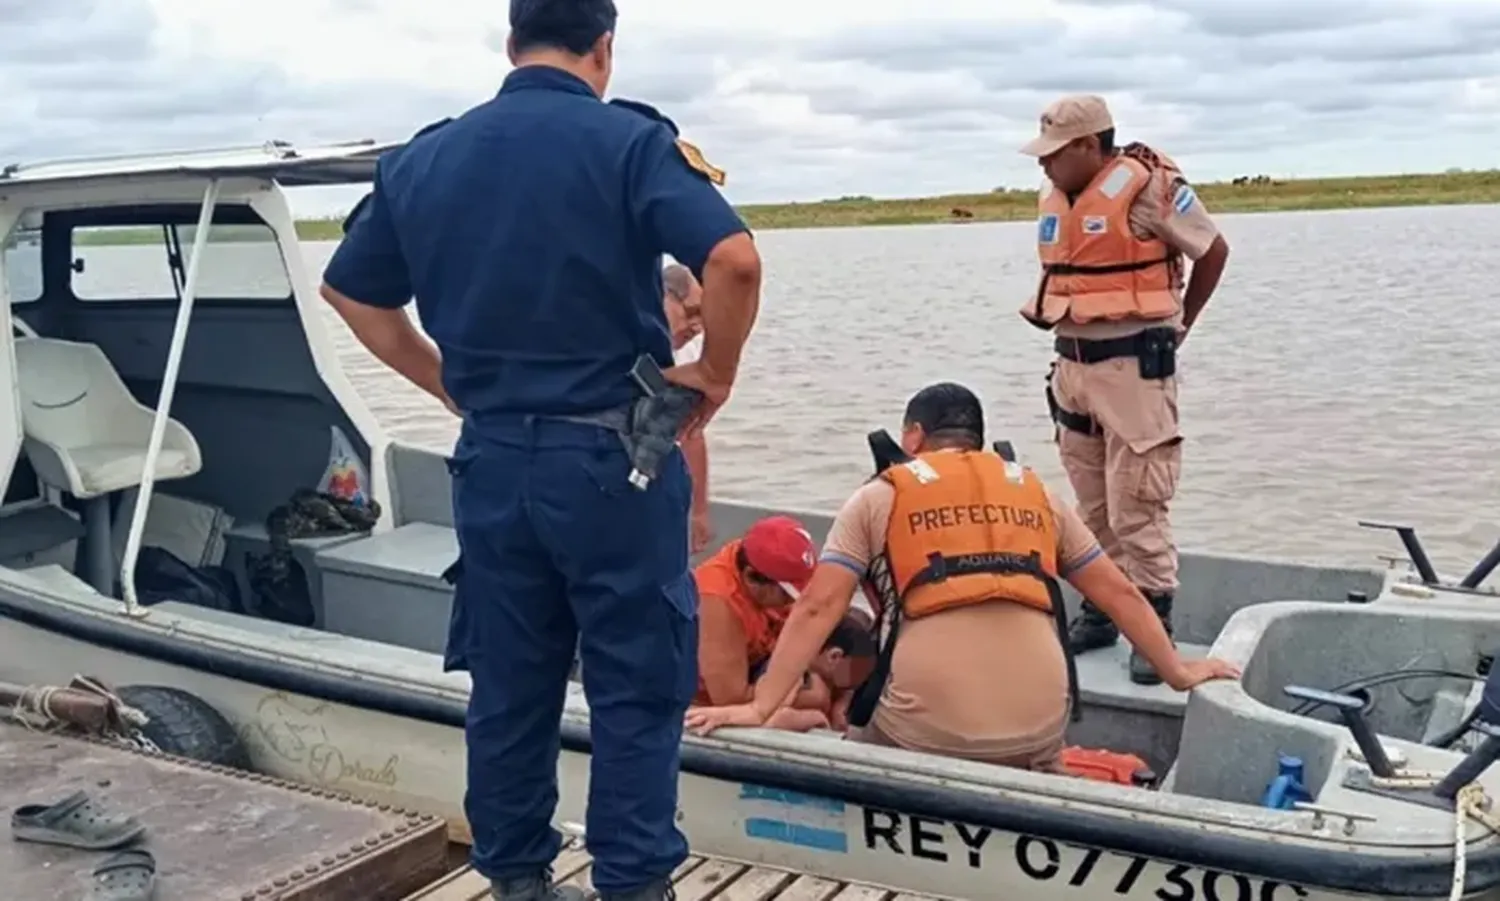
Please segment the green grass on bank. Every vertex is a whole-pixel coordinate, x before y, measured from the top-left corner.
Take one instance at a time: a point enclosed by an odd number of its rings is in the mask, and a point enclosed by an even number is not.
[[[1242,184],[1223,182],[1194,186],[1212,212],[1263,212],[1430,205],[1500,203],[1500,169],[1483,171],[1450,171],[1445,173],[1292,180],[1253,178]],[[1034,219],[1036,212],[1036,189],[998,189],[988,193],[905,199],[850,197],[814,202],[742,206],[740,211],[752,228],[765,229],[893,225],[983,221],[1017,221]],[[338,240],[341,236],[339,219],[317,219],[298,222],[299,234],[306,240]]]
[[[1286,180],[1255,176],[1241,183],[1219,182],[1194,186],[1212,213],[1270,212],[1405,206],[1500,203],[1500,169],[1480,171],[1451,170],[1445,173]],[[1036,190],[999,188],[987,193],[904,199],[876,199],[869,197],[847,197],[814,202],[742,206],[739,210],[753,229],[771,229],[864,226],[1030,220],[1036,216]],[[297,221],[298,236],[309,241],[340,240],[342,218],[331,217]],[[121,230],[91,236],[91,243],[128,244],[160,242],[159,229]],[[244,228],[211,240],[265,240],[266,234],[252,235]]]

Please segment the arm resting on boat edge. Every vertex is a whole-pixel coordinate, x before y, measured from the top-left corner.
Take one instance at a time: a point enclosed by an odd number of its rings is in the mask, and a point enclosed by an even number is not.
[[[1185,691],[1210,678],[1238,678],[1240,670],[1226,662],[1212,658],[1188,661],[1179,655],[1156,613],[1141,593],[1109,558],[1101,555],[1072,572],[1068,577],[1069,583],[1111,619],[1135,648],[1153,667],[1165,682],[1175,690]]]

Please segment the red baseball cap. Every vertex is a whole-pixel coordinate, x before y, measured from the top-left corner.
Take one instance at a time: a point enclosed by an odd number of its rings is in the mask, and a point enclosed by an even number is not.
[[[741,546],[750,567],[775,582],[794,599],[798,599],[812,577],[817,562],[817,548],[810,534],[797,519],[786,516],[772,516],[756,522],[743,536]]]

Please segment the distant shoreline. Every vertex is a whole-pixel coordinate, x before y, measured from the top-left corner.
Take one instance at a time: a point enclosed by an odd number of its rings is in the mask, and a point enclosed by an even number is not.
[[[1194,188],[1212,213],[1282,212],[1389,207],[1500,203],[1500,169],[1480,171],[1451,171],[1439,174],[1382,175],[1329,179],[1275,179],[1259,176],[1227,182],[1196,184]],[[750,226],[758,230],[984,222],[1025,221],[1036,217],[1036,190],[1002,188],[986,193],[903,199],[849,197],[812,202],[748,205],[737,208]],[[297,220],[298,237],[306,241],[336,241],[342,238],[342,216]],[[129,244],[160,240],[149,230],[139,236],[123,230],[109,236],[109,243]]]
[[[1250,179],[1246,183],[1220,182],[1193,186],[1212,213],[1279,212],[1387,207],[1500,203],[1500,169],[1484,171],[1454,171],[1438,174],[1383,175],[1332,179]],[[739,211],[749,225],[756,230],[981,222],[1026,221],[1036,217],[1036,189],[1000,189],[987,193],[903,199],[844,198],[812,202],[740,206]],[[339,240],[342,235],[340,218],[299,220],[298,231],[302,240]]]

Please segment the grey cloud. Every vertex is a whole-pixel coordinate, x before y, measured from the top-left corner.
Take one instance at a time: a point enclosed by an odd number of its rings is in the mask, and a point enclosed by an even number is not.
[[[56,0],[12,6],[15,0],[0,0],[0,91],[17,104],[0,122],[0,160],[161,149],[199,144],[257,143],[271,138],[310,141],[374,137],[398,137],[465,105],[465,98],[406,85],[371,83],[352,86],[312,87],[294,81],[280,66],[224,60],[206,55],[175,57],[164,55],[156,45],[158,22],[146,0]]]
[[[1193,22],[1198,29],[1208,34],[1239,38],[1317,31],[1420,17],[1432,6],[1419,0],[1255,0],[1249,3],[1238,0],[1154,0],[1148,3],[1112,2],[1108,0],[1069,0],[1071,6],[1138,6],[1177,13]]]
[[[1493,115],[1459,109],[1463,80],[1500,74],[1500,5],[1426,0],[1070,0],[1063,16],[1017,23],[903,23],[898,26],[841,28],[820,37],[786,38],[752,30],[624,27],[618,39],[614,93],[653,103],[673,118],[737,184],[749,181],[766,190],[815,185],[814,193],[877,193],[864,179],[919,182],[923,168],[939,181],[953,171],[1003,164],[1030,175],[1013,149],[1035,132],[1037,115],[1056,95],[1084,91],[1107,95],[1125,136],[1161,142],[1175,156],[1219,158],[1358,136],[1373,144],[1441,133],[1469,135],[1498,129]],[[399,137],[490,96],[494,81],[461,93],[372,80],[317,87],[295,81],[278,65],[165,55],[157,45],[157,23],[147,0],[0,0],[0,159],[259,141],[273,137],[296,141]],[[496,72],[504,72],[504,22],[471,38],[496,54]],[[812,126],[785,125],[765,104],[775,100],[818,117]],[[336,0],[351,15],[375,14],[391,0]],[[1004,179],[976,174],[979,186]]]

